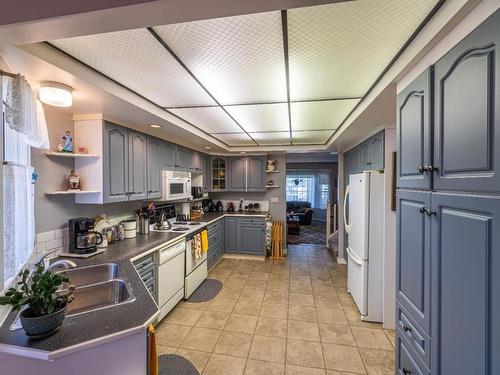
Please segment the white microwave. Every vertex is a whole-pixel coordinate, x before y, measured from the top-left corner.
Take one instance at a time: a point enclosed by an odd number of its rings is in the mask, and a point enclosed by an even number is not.
[[[162,180],[163,184],[162,189],[162,200],[173,200],[191,198],[191,175],[189,172],[171,171],[164,170],[162,173]]]

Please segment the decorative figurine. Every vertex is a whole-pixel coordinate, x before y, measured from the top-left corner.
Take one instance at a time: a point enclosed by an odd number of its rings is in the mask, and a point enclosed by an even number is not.
[[[66,131],[65,135],[62,138],[64,141],[62,152],[67,152],[72,153],[73,151],[73,142],[72,138],[71,133],[70,131]]]
[[[74,169],[72,169],[70,174],[68,178],[69,183],[68,184],[68,190],[80,190],[80,178],[78,174],[76,173]]]
[[[277,164],[276,160],[267,160],[267,165],[266,170],[269,171],[274,171],[276,170],[276,166]]]

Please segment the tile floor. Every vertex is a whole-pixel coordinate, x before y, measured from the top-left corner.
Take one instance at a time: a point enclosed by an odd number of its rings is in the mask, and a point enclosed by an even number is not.
[[[394,331],[384,330],[380,324],[362,322],[350,296],[346,291],[346,267],[335,263],[332,254],[321,245],[288,245],[289,256],[285,261],[259,261],[222,259],[210,273],[209,277],[221,280],[225,284],[218,296],[211,301],[202,303],[181,302],[158,326],[159,354],[175,353],[189,359],[202,374],[211,375],[301,375],[394,374]]]

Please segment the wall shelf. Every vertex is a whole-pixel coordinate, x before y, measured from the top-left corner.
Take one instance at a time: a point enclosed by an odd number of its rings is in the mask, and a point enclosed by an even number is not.
[[[266,185],[266,188],[278,188],[281,186],[277,185]]]
[[[281,171],[277,170],[267,170],[264,172],[269,173],[278,173]]]
[[[56,191],[48,192],[44,193],[49,196],[58,195],[64,195],[79,194],[77,195],[84,194],[98,194],[101,192],[99,191],[94,191],[90,190],[88,191],[82,190],[76,191],[66,190],[62,190],[60,191]]]
[[[95,154],[83,154],[75,153],[55,152],[46,152],[45,155],[50,156],[68,158],[99,158],[99,155]]]

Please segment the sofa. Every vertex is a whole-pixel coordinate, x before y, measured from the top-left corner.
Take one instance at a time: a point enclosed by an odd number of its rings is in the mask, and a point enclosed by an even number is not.
[[[287,201],[287,214],[293,214],[299,218],[300,225],[311,225],[312,220],[312,216],[314,212],[311,207],[311,203],[306,201]]]

